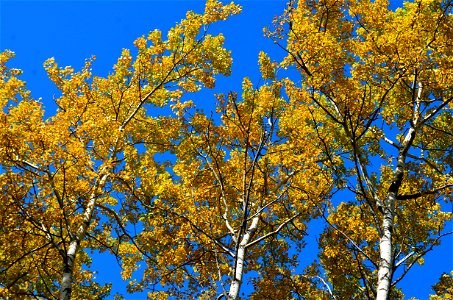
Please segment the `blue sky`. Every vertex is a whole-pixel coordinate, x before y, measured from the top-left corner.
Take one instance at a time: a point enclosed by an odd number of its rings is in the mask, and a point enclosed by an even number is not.
[[[58,96],[58,92],[47,77],[42,65],[47,58],[54,57],[60,66],[70,65],[79,70],[84,61],[92,55],[96,55],[93,71],[95,75],[104,76],[109,73],[120,54],[122,48],[133,48],[132,43],[134,39],[156,28],[165,32],[172,26],[183,18],[187,10],[203,11],[204,1],[178,0],[166,1],[43,1],[0,0],[0,50],[9,49],[14,51],[17,56],[9,66],[23,69],[23,77],[35,98],[41,97],[48,115],[52,115],[56,108],[52,99]],[[243,76],[249,76],[255,84],[259,80],[257,58],[260,49],[270,53],[273,58],[281,57],[284,53],[269,40],[263,37],[262,28],[271,24],[273,17],[283,11],[286,1],[266,1],[235,1],[243,5],[243,13],[213,27],[211,32],[222,32],[226,38],[226,47],[232,50],[233,60],[233,72],[231,77],[218,79],[216,90],[202,93],[207,110],[214,100],[213,92],[225,92],[232,90],[239,91]],[[426,256],[424,267],[415,267],[401,283],[408,298],[414,296],[420,299],[427,299],[431,286],[442,272],[448,272],[453,269],[453,253],[452,238],[446,238],[441,250],[435,250]],[[92,266],[100,271],[97,276],[100,281],[114,281],[112,295],[117,291],[124,292],[124,285],[119,279],[119,270],[114,259],[97,256]],[[315,245],[316,234],[308,237],[309,246]],[[142,299],[144,296],[126,296],[126,299]],[[314,259],[314,252],[307,251],[307,256]],[[401,1],[391,1],[393,7]]]

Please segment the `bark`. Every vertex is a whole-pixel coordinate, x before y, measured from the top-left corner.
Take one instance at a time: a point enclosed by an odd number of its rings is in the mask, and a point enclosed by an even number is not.
[[[79,242],[76,240],[71,241],[68,251],[67,251],[64,263],[63,274],[62,282],[60,292],[60,300],[69,300],[72,292],[72,284],[73,270],[75,258],[79,247]]]
[[[398,192],[403,179],[404,173],[405,162],[409,148],[410,148],[415,137],[415,130],[412,126],[407,134],[403,142],[398,154],[397,164],[392,183],[389,189],[387,198],[385,202],[384,213],[382,227],[382,233],[379,244],[380,256],[380,260],[378,274],[377,300],[385,300],[389,299],[393,274],[394,259],[393,258],[393,251],[392,236],[394,223],[395,209],[395,204],[397,200]]]
[[[385,300],[389,299],[390,288],[393,275],[393,256],[392,233],[394,222],[394,204],[396,199],[393,195],[389,195],[387,202],[387,206],[384,210],[384,218],[382,228],[382,235],[380,239],[379,249],[380,251],[380,260],[378,274],[378,284],[376,300]]]
[[[108,176],[107,170],[104,168],[100,173],[104,173],[100,178],[92,194],[91,194],[85,210],[83,214],[83,222],[79,227],[76,233],[71,240],[67,251],[64,258],[63,275],[60,289],[60,293],[59,300],[68,300],[71,298],[73,278],[74,264],[76,256],[80,246],[80,242],[82,241],[91,222],[96,203],[98,196],[98,190],[102,188],[107,180]]]
[[[258,215],[253,218],[250,226],[244,235],[241,240],[236,254],[236,258],[234,272],[227,299],[230,300],[237,300],[242,282],[244,262],[245,262],[245,257],[248,245],[249,242],[256,230],[258,225],[259,219]]]

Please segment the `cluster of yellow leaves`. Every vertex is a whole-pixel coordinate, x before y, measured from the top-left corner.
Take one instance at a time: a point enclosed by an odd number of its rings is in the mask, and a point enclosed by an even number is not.
[[[205,11],[203,17],[203,24],[207,25],[216,21],[221,20],[226,20],[229,16],[237,14],[241,12],[241,6],[236,4],[233,2],[225,5],[221,2],[216,0],[206,0]]]
[[[436,293],[436,295],[430,295],[430,300],[437,300],[444,299],[448,300],[453,299],[453,271],[449,274],[445,273],[440,276],[439,281],[433,287],[433,289]]]
[[[264,79],[274,79],[276,74],[275,74],[277,66],[277,62],[272,62],[267,54],[261,51],[258,56],[258,62],[260,67],[260,71]]]
[[[372,262],[377,262],[377,256],[376,249],[379,238],[376,228],[372,227],[373,221],[371,215],[363,213],[367,208],[363,205],[357,206],[351,203],[343,202],[333,211],[332,211],[327,219],[331,227],[323,233],[320,239],[320,247],[322,250],[320,254],[320,261],[330,281],[334,287],[337,295],[342,298],[353,298],[363,293],[362,292],[360,279],[362,274],[366,273],[368,279],[375,278],[377,274],[364,265],[365,260],[371,258]]]
[[[275,266],[279,265],[279,261],[271,261],[272,264],[269,263],[261,273],[265,274],[262,279],[253,280],[254,291],[249,299],[261,299],[265,298],[274,299],[308,299],[312,300],[319,299],[330,299],[331,297],[328,292],[321,288],[320,288],[324,283],[322,278],[318,276],[319,272],[319,265],[314,263],[308,266],[303,270],[303,274],[292,274],[291,270],[289,269],[276,268]],[[277,260],[281,260],[280,256]]]

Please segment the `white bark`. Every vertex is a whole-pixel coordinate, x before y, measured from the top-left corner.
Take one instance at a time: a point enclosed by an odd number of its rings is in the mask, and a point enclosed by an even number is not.
[[[259,220],[259,216],[254,216],[250,225],[250,226],[240,241],[240,243],[237,251],[234,272],[233,276],[228,295],[228,300],[237,300],[242,282],[244,262],[248,243],[253,236],[257,228]]]
[[[415,128],[411,127],[406,135],[398,154],[397,164],[392,183],[389,189],[387,198],[385,202],[384,213],[384,217],[382,225],[382,233],[379,244],[380,256],[378,275],[377,300],[385,300],[389,299],[392,279],[393,275],[393,269],[394,263],[392,237],[394,223],[395,209],[395,205],[398,192],[401,185],[404,174],[405,161],[409,148],[410,148],[415,137]],[[415,118],[414,124],[417,124],[417,118]]]
[[[85,210],[83,214],[83,220],[77,231],[76,235],[73,235],[64,259],[63,274],[60,290],[60,300],[69,300],[71,296],[72,290],[74,263],[80,244],[84,237],[88,228],[91,223],[92,218],[98,196],[98,190],[102,188],[105,184],[109,175],[108,175],[106,167],[101,170],[101,175],[99,180],[92,193],[88,202]]]
[[[78,240],[73,240],[70,244],[64,260],[63,274],[61,286],[60,291],[60,300],[69,300],[71,295],[72,289],[72,282],[74,262],[77,251],[79,247],[79,243]]]
[[[394,222],[394,204],[397,197],[390,196],[386,204],[391,206],[384,209],[384,218],[382,228],[382,235],[380,239],[379,249],[380,251],[380,261],[378,273],[378,284],[376,300],[385,300],[389,299],[389,295],[393,273],[393,260],[392,233]]]

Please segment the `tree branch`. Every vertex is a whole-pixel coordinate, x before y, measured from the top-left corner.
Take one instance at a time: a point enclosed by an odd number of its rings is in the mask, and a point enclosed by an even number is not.
[[[270,232],[263,236],[249,243],[244,247],[247,248],[248,248],[266,239],[271,236],[278,234],[281,230],[281,229],[301,214],[299,213],[297,213],[297,214],[286,220],[277,227],[277,229],[271,232]]]
[[[453,184],[449,184],[451,185],[444,185],[438,188],[426,191],[413,194],[399,195],[397,195],[396,199],[399,200],[409,200],[414,199],[427,195],[435,194],[447,188],[449,188],[453,187]]]

